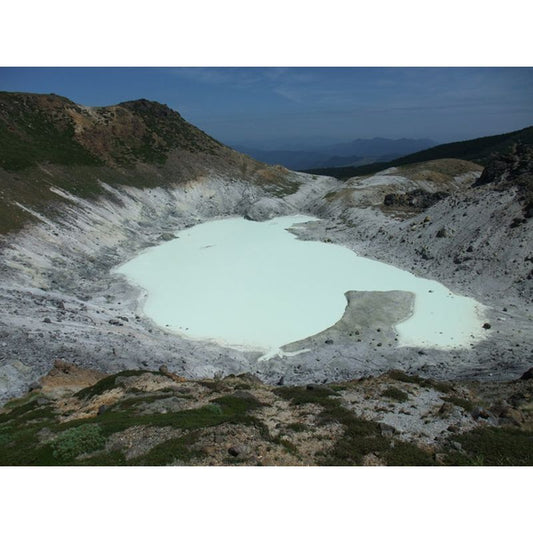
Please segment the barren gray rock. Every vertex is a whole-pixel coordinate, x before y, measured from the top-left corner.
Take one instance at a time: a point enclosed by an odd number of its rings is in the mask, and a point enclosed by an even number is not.
[[[322,383],[376,374],[395,368],[437,378],[515,379],[533,365],[531,256],[533,249],[531,219],[513,228],[510,222],[522,213],[514,188],[498,191],[488,187],[469,188],[479,173],[456,177],[447,189],[453,193],[417,215],[405,219],[405,213],[384,212],[383,199],[387,192],[405,192],[419,188],[438,191],[434,183],[415,182],[391,169],[370,178],[354,178],[343,183],[332,178],[293,173],[292,178],[299,189],[282,198],[268,190],[230,176],[210,175],[201,180],[165,189],[106,188],[111,196],[97,200],[80,199],[56,188],[54,193],[69,200],[63,218],[52,220],[36,212],[37,222],[17,234],[4,237],[0,254],[0,345],[0,398],[5,399],[21,393],[39,376],[47,372],[57,357],[109,372],[142,367],[154,370],[165,364],[170,371],[191,379],[248,372],[269,383]],[[349,306],[343,318],[330,329],[294,345],[308,351],[287,357],[264,360],[261,353],[244,352],[176,336],[156,326],[141,313],[142,291],[111,272],[113,268],[177,230],[217,217],[244,216],[258,220],[294,213],[311,214],[321,219],[291,229],[301,239],[328,241],[345,246],[358,254],[403,268],[414,274],[439,281],[457,293],[473,297],[490,308],[486,319],[492,326],[486,339],[467,350],[447,351],[396,347],[393,326],[411,305],[401,293],[381,306],[376,303],[386,296],[373,293],[348,294]],[[374,317],[366,323],[356,304],[363,298],[376,301]],[[446,227],[447,238],[435,238],[438,229]],[[422,248],[428,251],[425,260],[416,252]],[[365,332],[375,328],[374,340]]]

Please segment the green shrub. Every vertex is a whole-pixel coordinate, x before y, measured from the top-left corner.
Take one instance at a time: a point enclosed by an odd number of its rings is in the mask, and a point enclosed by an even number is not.
[[[60,434],[52,443],[53,455],[61,461],[66,462],[70,461],[82,453],[88,453],[103,448],[105,444],[105,439],[99,426],[95,424],[86,424],[81,426],[69,429]]]
[[[479,428],[452,438],[462,445],[463,453],[450,453],[450,460],[451,464],[460,464],[476,466],[533,466],[533,432],[512,428]]]
[[[407,400],[409,395],[405,392],[395,387],[389,387],[382,392],[382,396],[386,397],[402,402]]]
[[[400,442],[396,441],[394,446],[389,449],[385,454],[385,459],[388,466],[432,466],[436,464],[432,456],[415,445],[409,442]]]
[[[469,400],[461,398],[454,396],[447,396],[443,398],[443,401],[446,401],[464,409],[464,410],[468,412],[473,411],[474,407],[473,403]]]

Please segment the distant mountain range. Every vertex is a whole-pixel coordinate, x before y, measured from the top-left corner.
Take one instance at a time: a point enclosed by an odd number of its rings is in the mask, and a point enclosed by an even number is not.
[[[346,166],[331,165],[315,167],[308,167],[306,171],[315,174],[328,175],[342,179],[347,179],[354,176],[375,173],[390,167],[417,163],[439,159],[452,158],[467,160],[485,166],[495,155],[507,153],[514,144],[533,145],[533,125],[523,129],[503,134],[444,144],[436,146],[401,157],[391,159],[387,161],[383,160],[369,164],[361,164],[357,163]]]
[[[293,170],[299,170],[312,167],[331,167],[353,165],[362,165],[381,161],[385,161],[437,145],[430,139],[390,139],[377,137],[372,139],[356,139],[349,142],[333,144],[314,149],[298,150],[264,150],[244,145],[233,145],[234,149],[265,163],[274,165],[278,164]]]

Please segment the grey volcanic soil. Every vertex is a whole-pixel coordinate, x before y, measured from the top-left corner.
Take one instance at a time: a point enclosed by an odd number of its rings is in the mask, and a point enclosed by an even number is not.
[[[384,212],[380,207],[385,193],[413,189],[422,185],[391,174],[392,168],[371,181],[359,179],[342,183],[332,178],[293,174],[292,179],[301,183],[298,191],[281,199],[254,185],[224,176],[213,176],[171,189],[108,188],[112,197],[97,201],[80,200],[57,189],[53,191],[69,200],[62,220],[50,220],[36,213],[40,222],[4,240],[0,258],[0,400],[24,393],[30,383],[47,372],[57,358],[109,372],[132,368],[156,369],[163,365],[189,379],[250,372],[269,383],[319,383],[379,374],[393,367],[439,379],[513,379],[533,365],[531,299],[532,234],[529,222],[511,229],[508,222],[521,213],[512,191],[471,190],[465,186],[479,175],[458,176],[456,193],[406,221],[396,213]],[[396,347],[392,326],[410,308],[409,294],[365,294],[373,303],[373,313],[357,313],[357,306],[349,306],[343,318],[333,327],[296,345],[310,350],[295,356],[262,360],[260,353],[241,352],[210,343],[187,340],[157,327],[139,311],[142,294],[110,270],[142,250],[172,237],[174,231],[217,217],[241,215],[256,220],[297,213],[311,214],[322,219],[292,229],[299,238],[330,241],[346,246],[361,255],[393,264],[418,275],[440,281],[457,293],[472,297],[491,307],[486,320],[492,325],[485,340],[466,350],[447,351]],[[435,237],[443,227],[445,237]],[[391,300],[398,309],[391,311]]]

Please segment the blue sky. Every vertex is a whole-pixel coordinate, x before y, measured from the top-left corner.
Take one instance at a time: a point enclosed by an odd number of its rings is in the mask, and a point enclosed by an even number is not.
[[[54,93],[62,95],[82,104],[94,106],[109,105],[132,99],[145,98],[165,103],[182,114],[186,119],[223,142],[268,148],[294,148],[377,136],[395,138],[406,137],[431,138],[440,143],[500,133],[533,125],[533,68],[229,68],[151,68],[0,68],[0,90]]]

